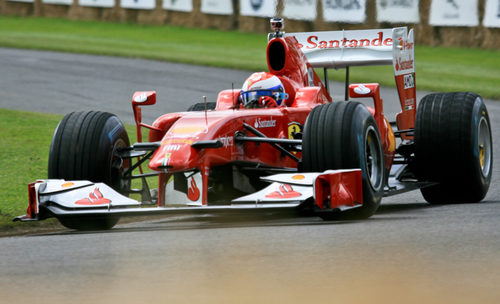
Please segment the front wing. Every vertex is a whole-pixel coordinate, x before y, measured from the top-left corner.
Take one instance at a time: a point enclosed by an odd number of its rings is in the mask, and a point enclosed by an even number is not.
[[[362,206],[362,182],[360,169],[331,170],[320,173],[299,173],[279,174],[261,178],[271,183],[269,186],[255,193],[235,199],[229,205],[185,207],[152,207],[122,195],[103,183],[95,183],[87,181],[41,180],[29,185],[29,203],[26,215],[16,217],[14,221],[25,221],[42,220],[49,217],[64,218],[87,218],[107,216],[113,217],[132,216],[210,213],[235,213],[252,211],[269,211],[286,208],[296,208],[305,203],[313,203],[316,209],[342,211]]]

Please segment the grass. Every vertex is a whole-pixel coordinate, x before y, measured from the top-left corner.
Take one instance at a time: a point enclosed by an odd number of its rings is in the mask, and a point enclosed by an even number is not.
[[[53,132],[62,116],[47,114],[31,113],[1,109],[0,112],[0,130],[2,130],[2,136],[0,136],[0,169],[0,228],[4,230],[14,226],[12,222],[12,217],[25,214],[28,199],[27,192],[27,187],[28,183],[47,176],[47,164],[49,148]]]
[[[73,21],[62,19],[6,17],[0,17],[0,46],[117,56],[140,58],[258,71],[267,69],[265,58],[266,32],[261,34],[188,28],[172,26],[150,26],[90,21]],[[500,51],[471,48],[449,48],[422,46],[416,46],[417,88],[421,90],[438,91],[474,91],[487,98],[500,99],[500,90],[496,87],[500,80]],[[366,67],[351,69],[351,82],[378,82],[386,86],[394,86],[392,67]],[[331,78],[342,81],[345,73],[331,71]]]

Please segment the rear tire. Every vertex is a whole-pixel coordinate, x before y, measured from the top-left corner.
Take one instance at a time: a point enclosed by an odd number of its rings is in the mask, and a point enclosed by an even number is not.
[[[130,146],[128,135],[122,123],[115,115],[105,112],[87,111],[89,112],[74,112],[66,115],[61,121],[55,131],[51,145],[49,155],[48,178],[53,179],[80,180],[89,180],[93,182],[103,182],[122,194],[127,195],[130,188],[130,180],[124,178],[124,172],[130,165],[130,161],[121,159],[116,153],[118,149]],[[110,229],[118,222],[119,218],[101,218],[85,219],[70,218],[59,220],[63,225],[71,229],[85,230],[94,229]]]
[[[415,170],[419,180],[439,183],[431,187],[422,188],[421,192],[427,202],[434,204],[457,203],[471,203],[481,201],[487,193],[491,179],[493,160],[493,150],[490,121],[486,107],[481,97],[474,93],[439,93],[425,96],[421,101],[417,113],[415,129]]]
[[[334,212],[320,213],[321,218],[328,219],[368,218],[377,210],[383,194],[384,180],[384,167],[382,147],[379,132],[374,118],[365,106],[357,102],[349,102],[343,101],[318,106],[312,110],[308,117],[304,128],[303,143],[303,172],[322,172],[329,169],[350,169],[361,168],[362,172],[363,192],[363,206],[342,213]]]

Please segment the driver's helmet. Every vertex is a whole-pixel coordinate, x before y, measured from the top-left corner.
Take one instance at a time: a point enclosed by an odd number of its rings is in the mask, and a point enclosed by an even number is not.
[[[277,76],[266,72],[259,72],[251,75],[244,83],[240,95],[240,99],[245,108],[254,108],[265,107],[268,103],[270,97],[276,102],[275,106],[279,106],[288,96],[285,92],[283,84]]]

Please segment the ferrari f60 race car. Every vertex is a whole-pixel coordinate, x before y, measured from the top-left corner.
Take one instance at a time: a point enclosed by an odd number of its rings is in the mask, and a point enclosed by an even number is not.
[[[15,219],[23,221],[40,220],[55,216],[65,227],[76,229],[110,229],[122,216],[190,213],[268,211],[285,208],[291,208],[328,219],[369,218],[378,208],[382,197],[418,188],[429,203],[456,203],[481,201],[489,188],[492,171],[492,143],[488,113],[481,97],[474,93],[436,93],[424,97],[417,106],[416,99],[413,31],[404,27],[389,29],[295,33],[283,33],[283,19],[273,17],[271,21],[273,32],[268,36],[267,61],[269,72],[253,74],[241,88],[220,91],[216,102],[204,102],[193,105],[187,111],[162,115],[151,125],[142,122],[141,107],[156,104],[156,91],[136,92],[131,99],[137,131],[137,143],[130,145],[128,135],[121,121],[113,114],[95,111],[70,113],[63,118],[55,131],[50,148],[48,178],[30,184],[27,214]],[[349,67],[386,64],[393,66],[401,108],[395,122],[390,123],[384,116],[379,83],[349,84]],[[329,92],[327,71],[333,68],[346,68],[345,101],[333,101]],[[316,73],[314,68],[324,68],[325,80],[324,84]],[[148,141],[142,141],[143,130],[149,130]],[[134,193],[141,201],[128,197]],[[351,99],[363,98],[363,103]]]

